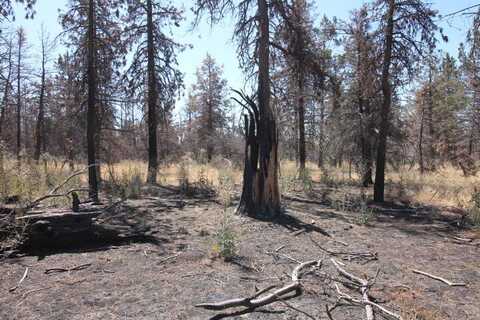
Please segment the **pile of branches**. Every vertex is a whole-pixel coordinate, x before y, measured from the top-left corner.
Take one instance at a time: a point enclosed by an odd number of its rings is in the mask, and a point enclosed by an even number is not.
[[[324,279],[327,279],[333,282],[336,294],[336,303],[330,308],[327,304],[325,311],[329,319],[333,320],[332,311],[341,306],[347,305],[358,306],[364,308],[367,320],[374,320],[376,313],[381,314],[385,319],[402,320],[402,316],[390,310],[375,302],[369,294],[369,290],[374,284],[379,273],[378,271],[373,279],[364,279],[346,270],[344,263],[332,258],[330,262],[332,266],[337,272],[338,276],[335,276],[327,272],[320,272],[323,265],[323,260],[315,260],[304,262],[299,262],[292,272],[290,282],[282,286],[271,285],[263,289],[257,291],[253,294],[249,296],[214,302],[201,303],[196,305],[196,307],[215,311],[237,308],[243,308],[235,313],[237,314],[252,312],[257,308],[271,304],[275,302],[280,302],[292,309],[303,314],[312,319],[316,319],[315,317],[293,306],[286,301],[301,295],[303,287],[302,276],[309,273],[314,273]],[[349,290],[348,293],[340,286]]]

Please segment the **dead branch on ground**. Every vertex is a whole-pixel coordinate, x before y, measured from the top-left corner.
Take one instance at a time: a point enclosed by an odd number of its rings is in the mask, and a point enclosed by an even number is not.
[[[339,298],[350,302],[356,304],[365,306],[366,316],[368,320],[375,320],[373,307],[387,317],[392,318],[399,320],[403,320],[401,316],[383,307],[378,304],[371,301],[368,292],[370,288],[373,284],[375,280],[378,275],[378,271],[373,281],[366,280],[359,277],[347,271],[341,266],[339,262],[332,258],[331,261],[341,276],[351,281],[358,286],[359,286],[362,299],[358,299],[351,296],[347,294],[342,292],[337,284],[335,284]]]
[[[236,307],[245,307],[248,309],[252,310],[259,307],[267,305],[280,300],[285,300],[287,294],[294,291],[298,292],[302,287],[300,280],[300,274],[303,269],[315,265],[319,266],[321,261],[315,260],[310,261],[301,263],[294,268],[291,277],[291,283],[282,287],[271,293],[262,297],[259,296],[271,290],[276,286],[271,286],[254,294],[255,295],[249,297],[232,299],[219,302],[197,304],[194,306],[210,310],[223,310]]]
[[[374,260],[378,260],[378,256],[377,252],[355,252],[339,251],[335,251],[325,248],[322,246],[310,236],[310,239],[314,245],[318,247],[321,250],[333,256],[342,256],[343,261],[344,260],[348,260],[349,261],[359,259],[365,259],[366,263],[367,263]]]
[[[16,290],[26,278],[28,273],[29,269],[30,268],[26,267],[24,273],[22,277],[19,281],[17,285],[9,289],[9,292],[12,292]]]
[[[428,277],[442,282],[450,286],[466,286],[466,283],[460,283],[452,282],[448,280],[443,278],[420,270],[414,269],[412,269],[413,274],[414,273],[423,275]]]
[[[69,268],[54,268],[46,269],[44,273],[47,274],[58,273],[75,271],[79,271],[87,268],[93,264],[91,263],[88,263]]]
[[[35,207],[41,202],[47,199],[54,198],[62,197],[66,197],[75,192],[87,192],[90,190],[87,188],[75,188],[77,189],[72,189],[67,191],[67,192],[59,194],[49,194],[38,198],[31,202],[26,208],[26,210],[31,209]]]

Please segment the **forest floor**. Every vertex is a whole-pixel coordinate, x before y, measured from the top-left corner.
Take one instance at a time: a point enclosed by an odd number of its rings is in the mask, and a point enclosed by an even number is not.
[[[228,313],[239,310],[212,311],[196,308],[196,304],[252,295],[256,289],[289,282],[292,269],[300,262],[322,259],[321,271],[339,277],[330,258],[342,261],[345,269],[361,277],[377,277],[369,293],[375,301],[408,319],[480,319],[480,231],[456,227],[460,216],[447,208],[423,207],[408,208],[399,204],[391,204],[387,207],[376,207],[377,213],[364,216],[353,206],[335,204],[325,193],[326,186],[315,183],[309,201],[303,201],[304,194],[292,195],[284,199],[285,211],[282,217],[272,222],[231,215],[231,223],[236,236],[237,255],[228,263],[215,254],[215,235],[224,216],[223,207],[208,197],[188,198],[169,188],[153,188],[137,199],[124,201],[98,219],[94,232],[78,241],[71,239],[52,250],[32,250],[0,260],[0,319],[7,319],[250,319],[329,319],[324,306],[334,306],[338,295],[332,281],[318,272],[304,275],[302,294],[285,302],[280,301],[247,313]],[[341,305],[331,312],[332,319],[365,319],[365,310],[363,306]],[[411,269],[417,269],[457,282],[464,282],[467,286],[452,286],[425,276],[413,273]],[[28,267],[27,278],[14,290],[9,290],[16,286]],[[342,287],[343,291],[359,297],[355,291]],[[473,239],[468,243],[458,238]]]

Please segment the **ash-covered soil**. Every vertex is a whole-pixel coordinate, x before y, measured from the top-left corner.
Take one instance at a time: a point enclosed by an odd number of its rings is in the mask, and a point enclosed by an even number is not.
[[[210,199],[185,198],[172,190],[158,189],[155,193],[120,204],[99,219],[92,234],[83,235],[78,241],[71,239],[51,250],[32,250],[0,261],[0,319],[246,319],[327,319],[326,306],[331,308],[338,300],[334,279],[341,279],[330,260],[334,258],[344,263],[345,269],[363,278],[376,279],[369,292],[372,300],[407,319],[480,319],[480,240],[473,230],[461,230],[456,225],[457,215],[438,208],[413,208],[394,207],[384,208],[365,224],[354,209],[342,210],[323,200],[304,202],[298,197],[284,199],[286,209],[283,217],[274,221],[262,221],[235,215],[232,221],[237,238],[237,256],[227,263],[214,254],[214,235],[223,216],[223,207]],[[291,271],[297,264],[309,260],[322,260],[321,267],[302,276],[302,294],[285,301],[280,301],[242,314],[242,308],[222,311],[212,311],[196,308],[195,304],[253,295],[254,291],[273,285],[289,284]],[[365,319],[365,307],[343,303],[330,312],[332,319]],[[418,269],[457,282],[464,282],[467,286],[450,286],[428,277],[413,273],[411,269]],[[339,284],[340,289],[359,299],[358,293]],[[27,267],[29,271],[24,281],[13,291],[9,290],[19,282]],[[473,239],[470,243],[457,238]]]

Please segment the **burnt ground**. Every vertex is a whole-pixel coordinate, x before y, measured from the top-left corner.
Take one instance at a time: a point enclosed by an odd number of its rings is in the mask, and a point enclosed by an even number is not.
[[[370,291],[373,300],[409,319],[480,319],[480,251],[478,232],[457,229],[458,215],[438,208],[390,206],[379,210],[367,224],[361,223],[360,214],[355,208],[343,209],[324,199],[306,202],[291,197],[285,200],[286,209],[283,217],[274,221],[261,221],[246,217],[234,217],[233,222],[237,237],[237,255],[231,262],[225,262],[213,254],[214,236],[222,215],[222,207],[213,200],[186,198],[171,190],[159,189],[150,195],[122,203],[99,219],[93,232],[77,239],[68,239],[49,250],[31,250],[0,261],[0,319],[310,319],[328,319],[324,305],[334,306],[337,297],[332,281],[317,271],[304,276],[304,289],[301,295],[284,302],[278,302],[244,314],[211,311],[195,308],[194,304],[251,295],[256,290],[275,284],[288,283],[291,272],[297,261],[323,259],[321,271],[332,276],[338,276],[330,261],[333,256],[344,263],[346,269],[362,277],[373,277],[379,271],[375,284]],[[342,305],[332,311],[333,319],[365,319],[363,307]],[[451,287],[439,281],[413,273],[410,269],[419,269],[456,282],[466,282],[466,287]],[[12,292],[8,292],[20,280],[28,266],[27,278]],[[376,253],[377,260],[349,253]],[[453,237],[473,238],[472,242],[459,241]],[[53,268],[60,268],[67,272],[46,271]],[[344,291],[358,297],[357,293],[342,287]],[[65,270],[86,265],[78,270]],[[291,307],[307,312],[308,316]]]

